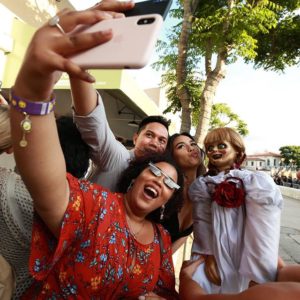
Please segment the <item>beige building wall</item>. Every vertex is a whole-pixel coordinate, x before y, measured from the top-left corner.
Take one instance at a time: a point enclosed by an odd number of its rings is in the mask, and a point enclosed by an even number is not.
[[[154,102],[158,107],[159,111],[163,112],[166,108],[168,103],[167,100],[165,89],[160,87],[156,87],[154,88],[150,88],[145,90],[145,92]],[[180,119],[179,114],[174,114],[168,113],[163,115],[168,119],[172,121],[171,122],[169,129],[170,135],[179,132],[180,128],[179,125],[181,124],[181,120]]]

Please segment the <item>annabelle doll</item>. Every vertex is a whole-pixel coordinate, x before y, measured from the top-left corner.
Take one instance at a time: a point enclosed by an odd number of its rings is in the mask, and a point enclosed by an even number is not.
[[[192,250],[193,255],[202,255],[206,258],[204,263],[199,266],[193,277],[208,293],[235,293],[245,290],[252,282],[261,283],[276,280],[280,231],[280,220],[282,201],[281,193],[270,176],[263,172],[255,172],[239,169],[245,157],[245,147],[242,139],[238,133],[229,128],[217,128],[209,132],[204,141],[206,152],[209,162],[207,175],[197,178],[191,186],[189,192],[190,198],[193,203],[194,233],[194,242]]]

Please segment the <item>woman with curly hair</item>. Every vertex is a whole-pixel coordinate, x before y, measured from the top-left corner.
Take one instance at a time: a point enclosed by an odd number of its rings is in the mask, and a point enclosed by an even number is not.
[[[162,218],[181,206],[181,189],[183,178],[175,163],[167,157],[153,157],[131,163],[123,178],[125,183],[120,188],[124,192],[114,193],[103,187],[74,177],[66,172],[66,165],[59,142],[53,110],[55,105],[55,97],[52,90],[57,78],[57,71],[65,71],[70,75],[92,83],[93,78],[68,58],[74,54],[111,40],[113,33],[109,30],[84,34],[73,31],[79,25],[91,25],[108,18],[116,17],[114,12],[107,13],[94,9],[85,11],[62,11],[36,32],[29,46],[14,86],[11,91],[11,125],[12,139],[17,166],[33,200],[36,216],[33,223],[31,253],[29,265],[30,271],[36,281],[23,298],[26,299],[136,299],[140,296],[147,298],[151,292],[166,299],[177,299],[170,238],[166,230],[154,222],[157,217]],[[61,27],[67,34],[62,33]]]

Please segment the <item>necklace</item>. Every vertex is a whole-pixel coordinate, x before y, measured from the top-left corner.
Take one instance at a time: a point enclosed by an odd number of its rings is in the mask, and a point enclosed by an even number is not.
[[[142,231],[144,227],[146,221],[145,218],[140,226],[140,227],[135,233],[133,230],[131,226],[129,217],[126,214],[126,219],[128,224],[130,233],[132,234],[135,239],[137,239],[137,237]]]

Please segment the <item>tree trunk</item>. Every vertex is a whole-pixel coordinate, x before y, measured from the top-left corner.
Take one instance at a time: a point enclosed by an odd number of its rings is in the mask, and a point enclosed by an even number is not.
[[[187,52],[189,36],[191,32],[191,19],[192,15],[191,8],[191,0],[184,0],[183,3],[184,9],[184,13],[181,33],[179,38],[178,47],[178,60],[176,68],[176,77],[177,83],[176,92],[178,97],[179,97],[182,108],[181,116],[182,120],[181,125],[180,132],[184,131],[189,132],[191,127],[191,118],[190,95],[188,91],[184,85],[186,78],[186,66]]]
[[[200,146],[202,146],[206,135],[209,129],[209,127],[213,102],[217,88],[221,80],[225,78],[226,70],[226,59],[228,55],[229,45],[224,45],[223,49],[220,49],[217,56],[217,60],[215,68],[211,72],[211,54],[212,52],[210,48],[207,49],[206,54],[205,60],[206,76],[207,76],[204,89],[200,97],[200,114],[195,136],[195,139]],[[227,3],[228,7],[228,11],[226,20],[223,26],[223,33],[225,37],[228,32],[229,28],[232,10],[235,4],[235,0],[228,0]]]
[[[213,102],[217,88],[221,80],[225,78],[226,69],[225,60],[226,54],[225,52],[219,53],[216,66],[214,70],[207,73],[207,76],[204,89],[202,93],[199,101],[200,105],[200,114],[195,136],[195,139],[200,146],[203,146],[203,142],[206,135],[209,129],[209,127]]]

